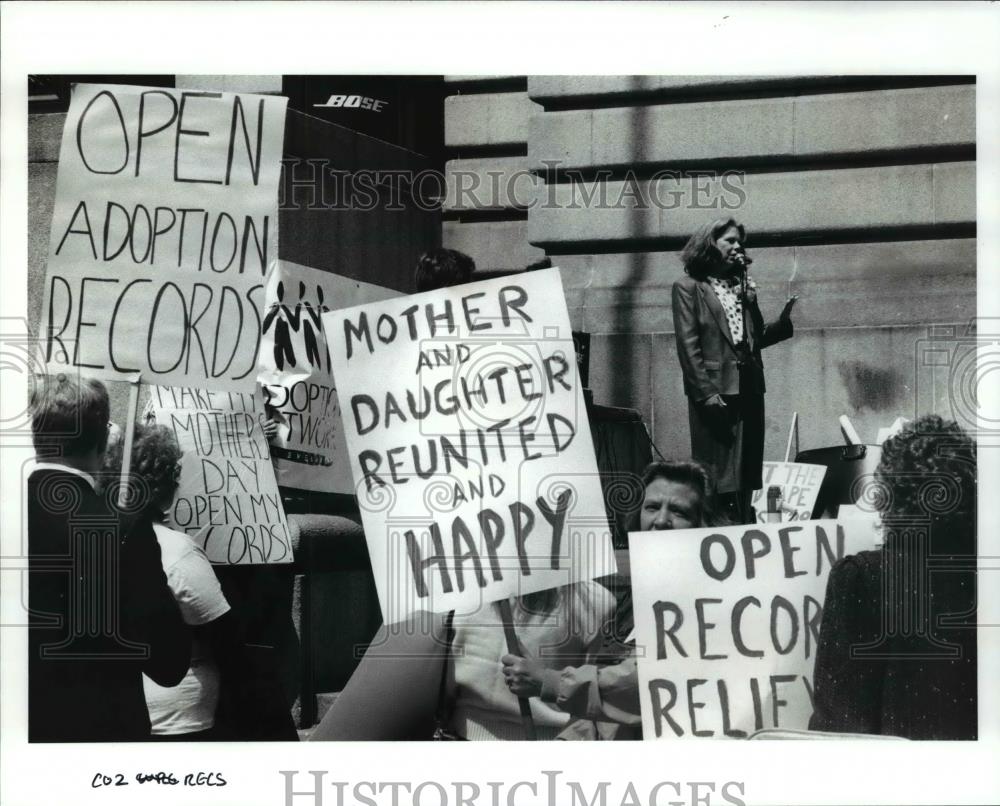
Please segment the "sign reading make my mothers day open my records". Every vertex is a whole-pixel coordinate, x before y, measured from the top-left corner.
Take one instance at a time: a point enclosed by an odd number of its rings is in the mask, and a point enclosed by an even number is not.
[[[263,281],[269,263],[277,254],[277,199],[286,99],[281,97],[126,86],[82,84],[75,86],[62,137],[40,334],[48,371],[79,366],[89,375],[115,379],[138,371],[143,382],[231,390],[253,390],[262,320]]]
[[[614,573],[615,564],[591,436],[577,371],[569,320],[558,268],[518,276],[468,284],[327,313],[325,317],[346,439],[379,597],[386,623],[396,623],[417,610],[469,612],[488,602]]]
[[[167,515],[168,525],[189,535],[205,552],[211,562],[226,565],[277,564],[293,562],[290,533],[271,462],[268,442],[262,429],[263,403],[259,392],[227,392],[180,387],[153,386],[151,390],[151,411],[157,423],[172,430],[182,451],[179,487]]]
[[[812,710],[812,677],[828,575],[833,564],[843,556],[875,548],[870,533],[833,520],[629,534],[640,698],[644,739],[744,737],[763,728],[806,729]]]

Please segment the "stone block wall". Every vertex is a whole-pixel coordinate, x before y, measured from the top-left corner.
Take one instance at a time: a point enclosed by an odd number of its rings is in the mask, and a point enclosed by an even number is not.
[[[965,404],[955,398],[962,379],[926,358],[929,335],[954,359],[976,312],[975,83],[968,77],[796,77],[533,76],[453,78],[445,109],[449,183],[442,240],[494,271],[513,272],[546,254],[560,267],[573,326],[592,333],[591,382],[597,404],[638,408],[663,454],[689,455],[687,415],[673,339],[670,286],[682,271],[678,253],[691,232],[708,219],[733,216],[745,223],[764,317],[776,317],[788,292],[799,294],[795,338],[764,353],[768,385],[766,459],[782,458],[791,414],[798,411],[802,449],[840,444],[837,415],[848,414],[864,439],[873,443],[878,427],[931,410],[957,418]]]

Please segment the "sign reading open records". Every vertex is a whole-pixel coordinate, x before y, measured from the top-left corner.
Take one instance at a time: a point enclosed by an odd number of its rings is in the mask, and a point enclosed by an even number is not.
[[[827,581],[832,564],[844,556],[873,548],[870,535],[833,520],[630,534],[630,545],[640,699],[644,739],[744,737],[763,728],[806,729],[812,710],[812,677]]]

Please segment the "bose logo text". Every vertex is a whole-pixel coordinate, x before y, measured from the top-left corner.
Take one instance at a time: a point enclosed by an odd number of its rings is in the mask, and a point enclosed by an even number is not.
[[[347,95],[335,94],[330,96],[326,103],[318,104],[314,104],[313,107],[332,108],[359,108],[379,112],[387,105],[387,101],[370,98],[358,95]]]

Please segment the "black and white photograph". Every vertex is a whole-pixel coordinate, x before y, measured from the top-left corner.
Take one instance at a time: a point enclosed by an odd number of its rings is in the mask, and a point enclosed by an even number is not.
[[[4,309],[0,320],[4,803],[376,804],[575,804],[986,803],[1000,795],[990,763],[1000,737],[995,532],[998,306],[994,259],[1000,57],[984,45],[1000,28],[995,6],[926,4],[765,4],[746,14],[729,4],[581,4],[249,4],[238,22],[233,4],[44,4],[4,3],[3,126]],[[152,32],[159,26],[207,43],[231,22],[234,39],[209,57]],[[89,17],[108,26],[72,53],[53,46],[85,37]],[[122,59],[93,50],[117,29]],[[10,34],[46,36],[40,55]]]

